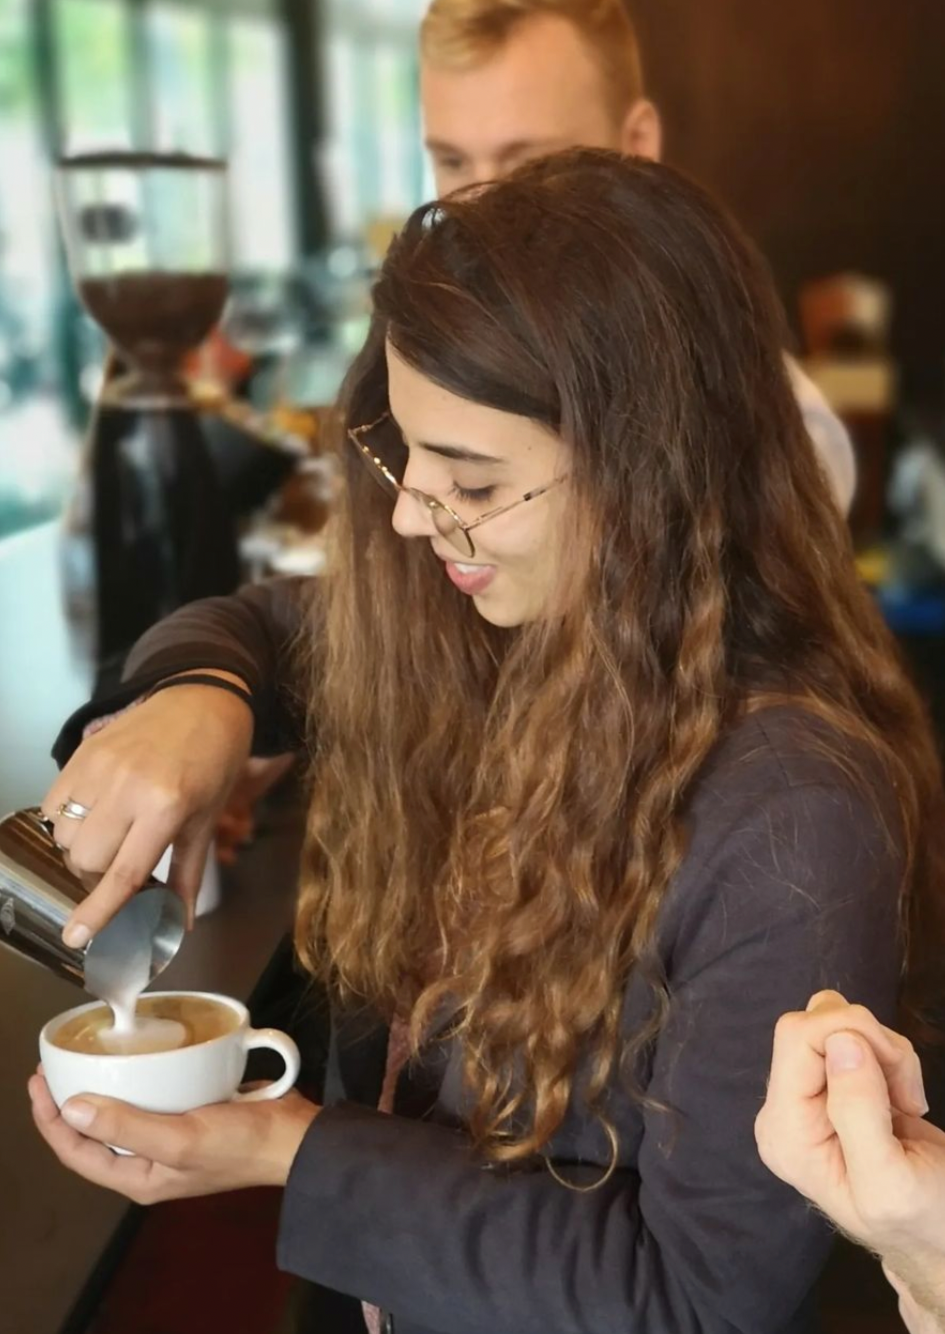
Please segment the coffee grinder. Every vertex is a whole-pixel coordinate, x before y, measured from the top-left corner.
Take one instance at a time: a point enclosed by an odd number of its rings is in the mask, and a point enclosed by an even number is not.
[[[57,168],[58,209],[72,278],[82,304],[112,342],[105,380],[93,412],[78,491],[66,520],[66,601],[92,618],[93,653],[100,688],[110,684],[130,646],[143,631],[174,608],[199,597],[230,593],[240,580],[235,525],[225,501],[201,423],[200,411],[183,372],[184,357],[202,342],[221,318],[228,292],[226,164],[221,160],[174,154],[107,152],[63,158]]]

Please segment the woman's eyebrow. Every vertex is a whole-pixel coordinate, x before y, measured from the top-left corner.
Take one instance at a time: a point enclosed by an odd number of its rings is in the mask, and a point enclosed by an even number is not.
[[[454,446],[423,441],[418,441],[418,447],[447,459],[474,464],[487,464],[501,466],[505,466],[507,461],[493,456],[484,454],[459,446]]]
[[[507,460],[458,446],[425,441],[417,441],[418,447],[442,457],[455,461],[477,464],[487,464],[495,466],[507,466]],[[392,412],[389,417],[400,432],[406,444],[407,434]]]

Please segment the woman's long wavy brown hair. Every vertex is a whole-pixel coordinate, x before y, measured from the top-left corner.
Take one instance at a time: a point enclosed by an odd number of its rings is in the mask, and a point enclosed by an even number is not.
[[[473,1137],[495,1158],[518,1159],[543,1147],[564,1119],[580,1058],[591,1057],[580,1091],[597,1116],[621,1051],[620,1008],[630,970],[643,968],[660,994],[653,935],[667,887],[684,853],[686,800],[708,753],[739,710],[787,697],[802,703],[876,756],[898,796],[907,862],[901,917],[907,928],[943,873],[929,818],[941,787],[929,726],[869,595],[856,576],[848,534],[810,445],[785,367],[785,324],[765,267],[733,223],[703,191],[666,167],[583,150],[532,164],[484,191],[417,210],[391,249],[375,289],[373,328],[342,393],[343,426],[374,421],[387,409],[386,339],[413,368],[458,396],[543,423],[571,444],[574,527],[561,534],[560,568],[573,587],[561,613],[512,631],[494,629],[445,579],[427,541],[404,541],[391,530],[391,507],[350,448],[328,594],[312,628],[314,686],[311,713],[317,749],[297,942],[303,961],[344,999],[413,1018],[415,1041],[447,1006],[463,1050]]]

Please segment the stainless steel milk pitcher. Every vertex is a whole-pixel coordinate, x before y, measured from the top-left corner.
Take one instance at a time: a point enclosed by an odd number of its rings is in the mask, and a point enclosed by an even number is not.
[[[76,906],[87,896],[91,889],[69,869],[39,808],[31,808],[10,814],[0,821],[0,943],[100,997],[107,996],[116,976],[134,967],[148,982],[154,979],[176,954],[185,933],[185,910],[179,896],[156,881],[149,881],[84,948],[76,949],[65,945],[60,934]]]

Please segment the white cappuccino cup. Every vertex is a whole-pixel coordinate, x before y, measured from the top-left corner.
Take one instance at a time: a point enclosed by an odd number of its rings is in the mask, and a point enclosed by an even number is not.
[[[278,1099],[294,1085],[300,1069],[299,1051],[289,1036],[275,1029],[251,1029],[247,1007],[230,997],[202,992],[147,992],[139,999],[138,1012],[163,1009],[190,1024],[187,1043],[162,1050],[111,1051],[70,1049],[58,1043],[73,1040],[81,1044],[83,1027],[92,1028],[103,1002],[95,1002],[74,1008],[49,1021],[40,1032],[39,1045],[44,1074],[53,1099],[59,1107],[75,1095],[90,1094],[119,1099],[144,1110],[161,1113],[183,1113],[212,1103]],[[277,1051],[286,1065],[281,1078],[249,1091],[239,1091],[249,1051],[264,1047]],[[217,1032],[211,1022],[201,1025],[187,1019],[188,1014],[205,1013],[209,1004],[220,1016]]]

